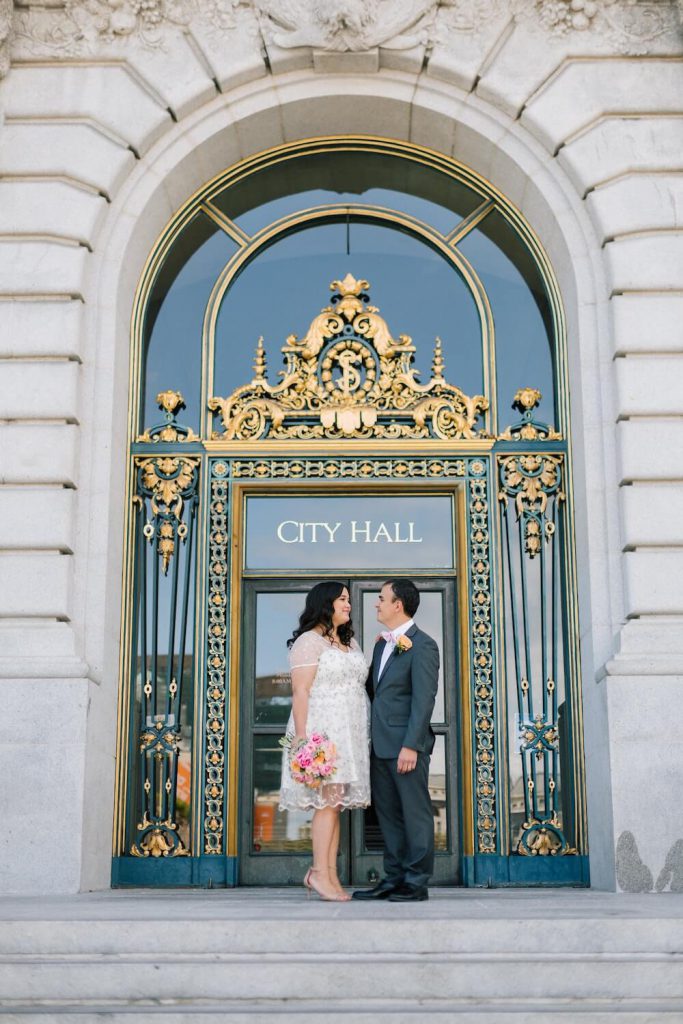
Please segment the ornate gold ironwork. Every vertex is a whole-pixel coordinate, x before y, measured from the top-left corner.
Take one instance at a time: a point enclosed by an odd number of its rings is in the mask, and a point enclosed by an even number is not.
[[[144,432],[136,438],[136,442],[149,443],[155,443],[164,442],[169,443],[198,441],[199,437],[192,429],[179,423],[176,418],[178,412],[186,406],[181,392],[168,389],[157,394],[156,401],[159,407],[165,414],[165,422],[152,427],[146,428]]]
[[[512,406],[522,413],[522,419],[516,424],[510,425],[498,436],[499,440],[529,441],[540,440],[562,440],[562,434],[556,431],[551,425],[538,422],[533,418],[533,409],[537,407],[541,400],[542,394],[539,390],[528,387],[518,389],[515,395]]]
[[[509,497],[514,497],[517,516],[524,524],[525,549],[532,559],[539,553],[543,535],[549,541],[555,530],[555,524],[545,516],[549,495],[554,495],[558,503],[566,499],[561,487],[563,455],[546,453],[530,454],[523,453],[499,457],[500,483],[498,498],[502,503],[507,504]]]
[[[226,655],[228,587],[228,492],[227,465],[219,461],[212,466],[210,510],[207,655],[206,722],[205,728],[206,746],[204,772],[204,853],[218,855],[223,852],[224,838],[225,737],[226,723]]]
[[[168,572],[170,562],[175,552],[177,538],[184,541],[187,534],[187,526],[183,519],[184,498],[195,493],[199,459],[195,457],[162,455],[136,459],[142,496],[148,497],[153,518],[146,523],[143,534],[151,544],[156,534],[158,551],[164,574]]]
[[[486,464],[478,460],[469,460],[469,507],[470,587],[473,673],[473,692],[476,780],[476,818],[477,848],[480,853],[493,853],[496,848],[496,774],[494,725],[493,636],[492,631],[489,508]]]
[[[332,303],[314,318],[304,339],[290,335],[282,349],[285,365],[282,382],[271,386],[267,378],[266,357],[262,337],[257,344],[253,380],[226,398],[214,397],[209,400],[209,409],[220,414],[223,430],[212,435],[224,440],[358,438],[462,440],[489,436],[477,427],[478,416],[488,408],[488,399],[480,394],[471,398],[445,380],[441,340],[436,339],[430,382],[420,385],[418,372],[412,365],[416,348],[406,334],[394,339],[378,308],[369,304],[368,282],[349,275],[331,283]]]

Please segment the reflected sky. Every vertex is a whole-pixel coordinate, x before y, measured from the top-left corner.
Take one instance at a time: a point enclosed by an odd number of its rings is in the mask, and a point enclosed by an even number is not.
[[[304,337],[312,320],[331,299],[330,283],[350,272],[355,278],[369,280],[371,304],[379,307],[393,335],[410,334],[417,349],[415,361],[423,383],[430,379],[435,336],[442,337],[446,379],[470,395],[482,393],[483,381],[480,323],[473,298],[452,265],[425,243],[396,229],[365,223],[336,223],[314,226],[285,237],[265,251],[241,273],[225,297],[217,320],[214,394],[224,396],[253,378],[254,351],[259,335],[264,336],[271,384],[282,366],[280,350],[289,333]]]

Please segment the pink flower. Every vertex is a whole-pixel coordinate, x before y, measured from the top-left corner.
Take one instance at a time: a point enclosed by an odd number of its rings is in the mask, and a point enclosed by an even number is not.
[[[318,732],[313,732],[310,737],[310,742],[317,745],[323,743],[324,737]]]

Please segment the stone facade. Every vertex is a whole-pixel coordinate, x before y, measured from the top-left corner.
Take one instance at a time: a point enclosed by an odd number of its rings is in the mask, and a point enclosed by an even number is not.
[[[0,884],[7,892],[70,892],[109,885],[118,667],[130,314],[137,281],[156,236],[185,199],[226,166],[268,147],[307,136],[363,132],[409,140],[454,156],[490,180],[522,211],[545,245],[559,280],[567,314],[573,425],[592,882],[596,887],[644,890],[682,887],[683,816],[683,327],[683,54],[679,4],[665,0],[447,0],[340,0],[323,5],[308,0],[67,0],[63,7],[0,3],[0,106],[0,493],[0,771],[5,789]]]

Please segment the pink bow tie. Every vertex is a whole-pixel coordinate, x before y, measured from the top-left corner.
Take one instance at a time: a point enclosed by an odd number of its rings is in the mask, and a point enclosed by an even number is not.
[[[396,641],[393,632],[389,631],[385,631],[381,633],[381,637],[388,643],[395,645]]]

